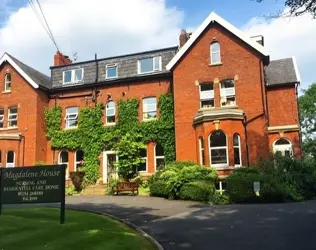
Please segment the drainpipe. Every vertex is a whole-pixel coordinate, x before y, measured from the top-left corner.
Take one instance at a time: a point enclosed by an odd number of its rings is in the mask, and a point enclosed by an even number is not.
[[[243,123],[245,135],[246,147],[246,166],[249,167],[249,151],[248,140],[247,125],[247,117],[244,112],[243,116],[244,114],[244,119]]]
[[[297,83],[295,87],[296,93],[296,98],[297,106],[298,114],[299,130],[299,135],[300,149],[301,159],[303,159],[303,154],[302,143],[302,139],[301,124],[300,109],[299,104],[298,93],[298,89],[299,83]]]

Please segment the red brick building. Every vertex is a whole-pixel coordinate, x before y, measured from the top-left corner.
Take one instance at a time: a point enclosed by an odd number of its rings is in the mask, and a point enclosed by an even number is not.
[[[175,144],[176,160],[192,160],[203,165],[217,168],[221,175],[226,175],[235,168],[255,163],[260,158],[265,158],[277,151],[297,157],[301,156],[297,95],[297,87],[300,81],[296,63],[294,58],[271,61],[264,47],[263,37],[249,37],[213,12],[192,35],[182,30],[180,37],[180,46],[122,56],[72,63],[70,59],[59,52],[55,56],[50,78],[24,64],[8,54],[4,54],[0,62],[0,161],[3,167],[34,165],[38,161],[48,163],[67,163],[70,171],[74,171],[83,159],[83,152],[79,150],[75,152],[61,149],[52,149],[45,135],[44,108],[50,108],[56,105],[61,107],[63,119],[62,129],[76,129],[79,109],[88,106],[93,106],[96,102],[106,104],[103,121],[104,126],[114,126],[117,121],[117,101],[121,99],[136,98],[140,100],[139,113],[139,121],[147,121],[159,116],[157,101],[161,94],[172,93],[174,100]],[[150,175],[163,160],[163,149],[152,142],[147,145],[145,156],[146,163],[140,171],[141,175]],[[102,181],[106,183],[112,164],[118,159],[114,151],[101,152],[100,170]]]

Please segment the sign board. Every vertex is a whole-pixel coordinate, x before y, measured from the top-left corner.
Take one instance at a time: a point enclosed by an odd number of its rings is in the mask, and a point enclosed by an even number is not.
[[[66,165],[54,165],[52,166],[17,167],[15,168],[0,168],[0,215],[1,213],[2,204],[18,204],[41,203],[54,203],[61,202],[61,223],[65,222],[64,221],[65,197],[65,171]]]
[[[253,185],[254,191],[255,193],[260,192],[260,182],[254,182]]]

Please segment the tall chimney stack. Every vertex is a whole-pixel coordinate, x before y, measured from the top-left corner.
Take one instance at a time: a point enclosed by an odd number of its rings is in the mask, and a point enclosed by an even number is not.
[[[58,66],[67,65],[72,63],[72,60],[67,56],[62,54],[61,52],[57,51],[55,55],[54,56],[54,66]]]
[[[180,48],[184,46],[185,43],[189,40],[191,33],[186,33],[188,32],[184,29],[182,29],[179,37],[179,46]]]

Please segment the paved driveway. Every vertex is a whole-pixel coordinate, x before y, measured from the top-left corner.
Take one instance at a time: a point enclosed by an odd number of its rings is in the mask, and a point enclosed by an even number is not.
[[[66,201],[67,207],[108,213],[131,222],[138,226],[153,237],[167,250],[171,249],[224,250],[305,250],[316,250],[316,200],[300,203],[283,204],[210,206],[192,202],[176,201],[170,201],[158,198],[148,197],[119,197],[105,196],[103,197],[68,197]]]

